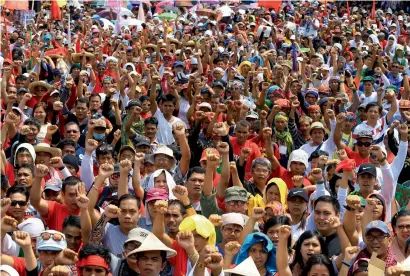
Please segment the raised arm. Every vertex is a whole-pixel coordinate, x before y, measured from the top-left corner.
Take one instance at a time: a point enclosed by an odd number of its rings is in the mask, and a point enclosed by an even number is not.
[[[229,181],[230,176],[229,161],[229,147],[228,143],[224,142],[221,142],[217,147],[222,159],[221,178],[216,188],[217,192],[217,196],[220,198],[224,198],[225,196],[225,190],[227,189]]]
[[[182,155],[181,159],[179,163],[180,170],[183,176],[185,176],[189,168],[189,167],[191,156],[190,148],[189,147],[185,132],[185,127],[183,123],[175,123],[173,126],[173,131],[175,136],[177,137],[181,151],[181,155]]]
[[[238,242],[241,244],[243,244],[246,237],[254,231],[255,224],[263,218],[265,214],[265,211],[263,207],[255,207],[252,209],[252,213],[244,227],[244,228],[240,235]]]
[[[87,244],[90,238],[90,233],[92,229],[92,224],[90,214],[88,208],[88,206],[90,202],[89,198],[86,196],[86,192],[84,184],[82,184],[78,186],[78,195],[76,198],[76,203],[80,209],[80,213],[81,231],[82,243]]]
[[[49,174],[49,170],[47,166],[46,165],[38,164],[35,168],[34,178],[33,183],[30,194],[30,202],[35,209],[39,212],[42,217],[47,217],[48,215],[48,202],[41,197],[43,190],[42,192],[41,183],[42,179]]]
[[[129,174],[131,170],[132,166],[132,162],[130,160],[126,159],[121,161],[120,162],[120,176],[118,190],[118,198],[121,198],[121,196],[129,193],[128,188],[128,180]]]
[[[133,173],[132,180],[134,191],[136,195],[139,199],[143,200],[144,196],[144,190],[141,186],[141,176],[140,169],[144,161],[145,155],[144,153],[136,153],[134,163],[134,168]]]
[[[289,236],[290,238],[291,232],[291,227],[287,225],[282,225],[279,230],[279,240],[277,248],[277,252],[280,252],[280,254],[276,254],[276,260],[278,272],[279,275],[284,276],[292,276],[292,272],[289,266],[288,242],[288,240]]]
[[[152,231],[154,235],[164,243],[167,247],[172,248],[173,241],[165,231],[164,216],[167,211],[168,207],[168,202],[163,200],[157,200],[155,203],[156,214],[155,218],[153,222],[153,227]]]
[[[152,75],[152,82],[150,90],[150,105],[151,113],[154,117],[155,112],[156,113],[158,106],[157,107],[156,96],[156,85],[160,83],[160,78],[158,75],[154,75],[153,77]]]

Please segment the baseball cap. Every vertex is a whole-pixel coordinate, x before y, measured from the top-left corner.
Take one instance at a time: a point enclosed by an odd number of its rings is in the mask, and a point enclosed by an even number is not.
[[[363,130],[361,131],[360,131],[355,134],[356,138],[356,139],[363,138],[373,138],[373,136],[371,131]]]
[[[215,155],[219,157],[220,157],[220,153],[214,148],[208,148],[204,150],[203,150],[200,161],[207,160],[207,156],[210,155]]]
[[[359,175],[367,173],[372,175],[373,176],[377,178],[377,172],[376,168],[373,164],[369,163],[364,164],[360,165],[358,171],[357,175],[359,176]]]
[[[17,94],[18,94],[22,92],[26,93],[29,91],[25,88],[20,88],[17,90]]]
[[[370,76],[367,76],[363,78],[363,82],[369,81],[373,84],[375,80],[374,79],[374,78]]]
[[[301,188],[294,188],[290,190],[288,194],[288,200],[289,200],[296,197],[300,197],[307,202],[309,201],[308,195],[305,189]]]
[[[180,61],[175,61],[172,67],[174,68],[179,66],[184,67],[184,64]]]
[[[37,238],[41,233],[45,231],[45,229],[43,221],[38,218],[36,218],[32,217],[25,220],[21,223],[18,226],[21,231],[23,231],[27,232],[30,236],[32,238]]]
[[[136,143],[135,147],[142,147],[144,146],[151,147],[151,146],[150,142],[144,139],[142,139]]]
[[[154,164],[154,155],[152,154],[146,154],[144,158],[144,163],[149,163]]]
[[[173,151],[169,147],[165,146],[160,146],[160,148],[159,146],[155,152],[154,151],[154,156],[158,154],[163,154],[168,156],[174,158]]]
[[[311,127],[310,132],[314,129],[321,129],[325,131],[325,129],[322,123],[320,122],[316,122],[312,123]]]
[[[246,117],[247,118],[259,119],[259,116],[257,112],[251,110],[247,112]]]
[[[45,182],[44,192],[46,190],[52,190],[58,192],[62,190],[62,181],[60,179],[52,178]]]
[[[223,82],[221,81],[215,81],[213,84],[213,88],[216,87],[226,88],[225,87],[225,86]]]
[[[153,188],[147,192],[146,197],[146,203],[147,203],[154,200],[168,200],[169,198],[168,193],[165,189],[159,188]]]
[[[235,224],[240,226],[243,228],[245,223],[243,215],[239,213],[227,213],[222,215],[222,226],[224,226],[230,224]]]
[[[36,247],[38,251],[46,250],[49,251],[61,251],[68,247],[67,246],[67,245],[64,234],[58,231],[52,230],[47,230],[43,232],[42,232],[37,239],[37,247]],[[60,240],[56,240],[57,235],[59,235],[62,237]],[[51,236],[47,239],[45,239],[46,236]]]
[[[63,157],[63,163],[66,164],[71,165],[76,171],[77,173],[79,170],[78,160],[76,156],[69,154],[68,154]]]
[[[232,186],[234,187],[229,187],[225,192],[225,202],[234,201],[239,201],[248,202],[248,193],[244,188],[236,186]]]
[[[366,108],[366,104],[360,104],[358,108],[358,110],[361,109],[365,109]]]
[[[208,108],[210,112],[211,110],[212,112],[212,108],[210,104],[206,102],[201,102],[203,103],[199,104],[198,108]]]
[[[134,228],[130,230],[128,234],[127,239],[124,244],[129,242],[132,241],[136,241],[140,243],[142,243],[150,233],[151,232],[143,228],[137,227],[139,228]]]
[[[50,93],[50,97],[51,96],[55,94],[60,94],[60,91],[56,89],[54,90]]]
[[[120,172],[120,168],[119,163],[115,163],[117,164],[114,164],[113,168],[114,166],[114,173],[119,173]]]
[[[127,110],[134,106],[142,107],[140,106],[142,106],[140,101],[138,100],[132,100],[128,101],[126,108]]]
[[[399,102],[399,108],[402,109],[410,109],[410,100],[406,100],[402,99]]]
[[[365,230],[366,236],[368,232],[372,230],[378,230],[390,236],[391,234],[389,229],[387,225],[384,221],[378,220],[376,220],[371,222],[366,226]]]

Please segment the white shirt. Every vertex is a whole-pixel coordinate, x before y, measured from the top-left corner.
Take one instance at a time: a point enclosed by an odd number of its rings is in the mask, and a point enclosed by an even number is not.
[[[365,121],[356,127],[354,131],[354,135],[362,131],[368,131],[372,132],[373,138],[373,143],[382,147],[385,147],[384,142],[384,135],[388,129],[388,125],[386,121],[386,116],[382,117],[383,118],[378,119],[375,127],[372,127],[367,124],[367,121]]]
[[[169,145],[175,142],[172,132],[172,127],[175,123],[179,122],[184,124],[184,125],[186,129],[186,126],[184,122],[180,119],[176,117],[172,116],[172,118],[171,122],[165,119],[164,115],[163,114],[158,107],[154,115],[158,120],[158,130],[156,134],[156,136],[158,143],[166,145]]]

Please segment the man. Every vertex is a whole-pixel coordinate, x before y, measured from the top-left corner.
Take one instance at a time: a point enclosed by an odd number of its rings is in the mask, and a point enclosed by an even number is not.
[[[177,122],[184,124],[182,120],[172,115],[175,110],[177,103],[177,99],[172,95],[168,94],[160,98],[159,105],[157,105],[156,98],[156,85],[160,83],[159,75],[158,77],[157,75],[152,77],[152,82],[150,94],[151,112],[158,120],[158,131],[156,137],[159,143],[167,145],[171,144],[175,141],[172,132],[172,125]]]
[[[48,180],[47,180],[45,184],[44,191],[44,198],[45,200],[61,202],[60,194],[62,189],[62,182],[60,179],[52,178]]]
[[[76,264],[79,271],[80,275],[85,276],[99,275],[103,276],[107,276],[111,275],[110,270],[111,258],[109,249],[103,245],[93,244],[86,244],[80,251],[78,256],[79,256],[78,262]]]
[[[16,183],[19,184],[23,185],[30,189],[33,183],[34,175],[34,165],[32,164],[23,164],[17,171],[17,176]]]
[[[69,216],[65,218],[63,223],[62,232],[65,236],[66,237],[67,247],[75,252],[79,252],[80,249],[82,245],[82,239],[81,224],[80,217],[78,216]]]
[[[74,155],[72,155],[68,154],[63,157],[63,163],[66,168],[67,168],[72,176],[75,176],[79,177],[79,165],[77,157]]]
[[[201,193],[204,182],[205,176],[205,169],[197,166],[192,168],[188,170],[186,182],[184,186],[186,186],[188,192],[188,196],[191,204],[197,213],[201,213],[201,208],[200,201]]]
[[[143,241],[140,247],[128,253],[127,257],[135,255],[137,260],[139,275],[144,276],[159,276],[161,272],[165,268],[167,259],[176,256],[176,251],[166,246],[153,234],[149,234],[147,238]]]
[[[263,191],[264,193],[266,183],[271,173],[271,162],[265,158],[260,157],[253,160],[251,169],[252,177],[253,181],[251,182],[245,180],[244,181],[239,172],[241,170],[241,166],[237,163],[238,174],[240,179],[243,181],[245,189],[254,196],[258,194],[263,197]]]
[[[156,135],[158,131],[158,119],[155,117],[149,117],[144,120],[144,134],[149,140],[152,147],[156,148],[158,144],[159,144],[157,140]]]
[[[49,227],[51,229],[61,231],[63,224],[64,218],[70,215],[79,215],[80,211],[76,201],[78,194],[79,185],[82,181],[76,177],[71,176],[63,180],[61,196],[65,204],[63,204],[53,201],[46,200],[41,197],[42,193],[41,184],[42,179],[49,174],[49,168],[42,164],[37,164],[35,170],[35,175],[33,185],[30,196],[30,201],[34,208],[38,211]]]
[[[221,242],[216,245],[218,247],[219,251],[223,256],[225,252],[225,246],[228,242],[232,242],[234,241],[239,242],[239,238],[243,230],[245,224],[244,222],[244,218],[241,214],[235,213],[227,213],[222,215],[222,223],[221,228],[222,238]]]
[[[85,153],[85,149],[78,144],[80,137],[81,133],[80,128],[78,124],[74,122],[70,122],[65,125],[64,130],[64,137],[70,139],[72,139],[75,143],[75,154],[78,160],[80,165],[82,160]],[[61,144],[64,140],[60,142]]]
[[[374,91],[374,78],[370,76],[367,76],[362,79],[364,91],[363,93],[359,95],[361,103],[367,104],[372,103],[377,103],[377,92]]]
[[[179,200],[173,200],[173,199],[168,201],[168,209],[164,216],[164,223],[168,234],[172,239],[176,239],[179,231],[179,226],[182,221],[186,215],[186,211],[183,203]]]
[[[90,109],[89,107],[91,114],[92,115],[100,111],[101,109],[101,96],[98,94],[93,94],[89,97],[90,105],[89,103]]]

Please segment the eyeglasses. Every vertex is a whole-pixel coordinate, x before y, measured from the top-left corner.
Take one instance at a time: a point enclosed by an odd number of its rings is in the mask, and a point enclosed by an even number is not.
[[[399,230],[403,230],[408,229],[410,230],[410,225],[398,225],[396,226]]]
[[[157,157],[153,160],[156,162],[166,162],[170,160],[170,158],[164,157]]]
[[[43,232],[42,234],[41,232],[40,238],[43,240],[49,240],[51,237],[54,241],[58,241],[65,240],[65,238],[62,234],[56,233]]]
[[[67,134],[73,133],[77,133],[80,131],[74,130],[67,130],[67,132],[66,130]]]
[[[377,240],[378,242],[382,242],[389,236],[383,235],[384,236],[379,236],[367,235],[366,238],[367,241],[371,242],[375,240]]]
[[[369,147],[373,144],[370,142],[365,142],[357,141],[356,145],[359,147]]]
[[[11,206],[15,207],[16,205],[17,207],[17,203],[19,206],[26,206],[27,202],[28,201],[24,201],[12,200],[11,202]]]
[[[257,173],[264,173],[265,174],[269,173],[269,170],[267,169],[263,169],[257,168],[259,169],[254,169],[254,172]]]

